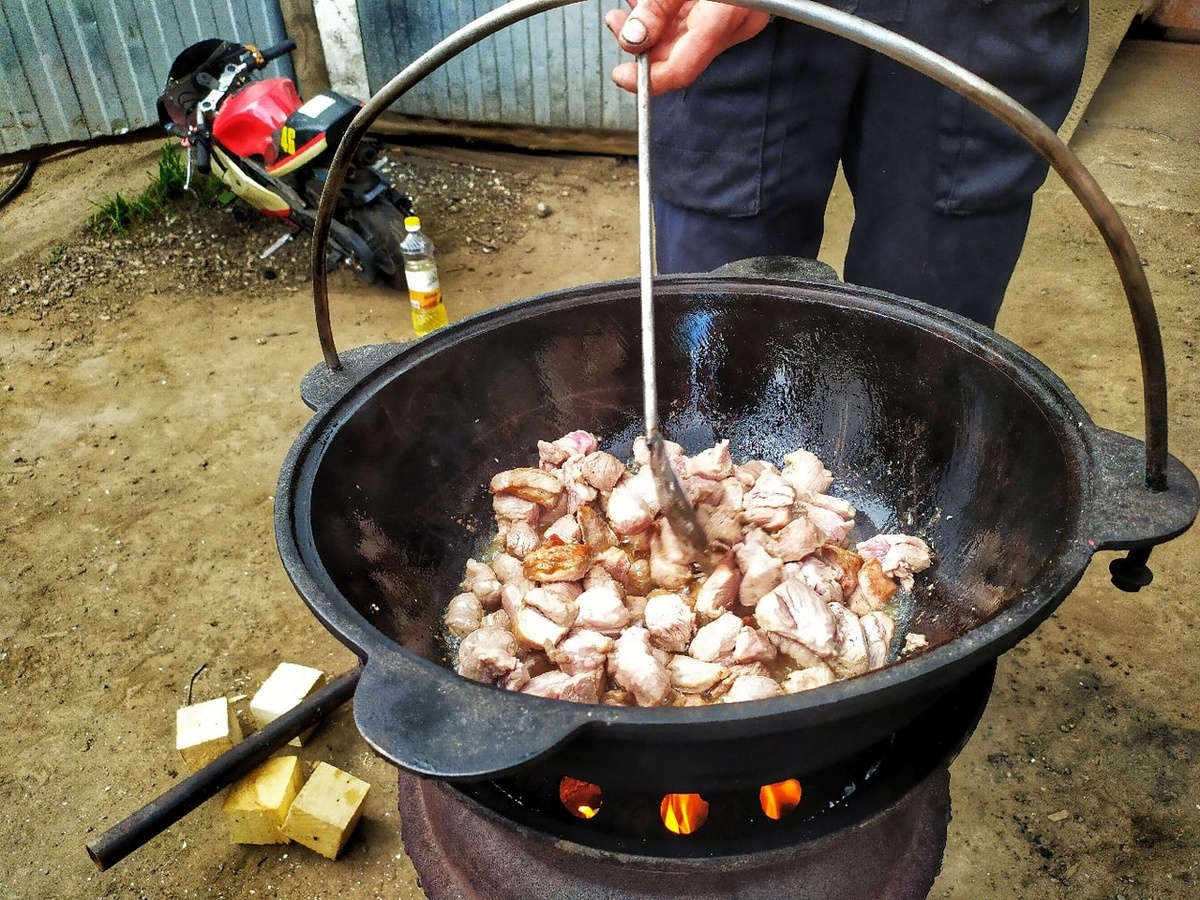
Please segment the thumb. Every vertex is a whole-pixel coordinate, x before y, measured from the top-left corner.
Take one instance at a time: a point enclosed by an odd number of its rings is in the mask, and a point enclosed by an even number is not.
[[[680,9],[687,0],[638,0],[622,25],[617,36],[620,44],[627,51],[633,53],[641,52],[656,43],[662,36],[668,24],[675,20]]]

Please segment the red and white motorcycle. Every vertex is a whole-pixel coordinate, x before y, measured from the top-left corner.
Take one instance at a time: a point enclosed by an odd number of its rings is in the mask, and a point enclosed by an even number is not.
[[[188,152],[188,183],[194,170],[215,173],[232,192],[259,212],[285,220],[292,230],[264,253],[264,257],[303,229],[311,233],[326,174],[342,135],[362,105],[361,101],[329,89],[303,102],[291,78],[261,78],[259,72],[272,60],[290,53],[297,45],[290,39],[267,49],[212,38],[195,44],[176,56],[158,104],[159,121],[167,132],[181,139]],[[399,246],[405,235],[403,219],[414,213],[410,197],[392,187],[377,167],[382,158],[378,144],[361,141],[337,201],[330,234],[331,264],[345,261],[356,267],[364,280],[404,288],[404,268]]]

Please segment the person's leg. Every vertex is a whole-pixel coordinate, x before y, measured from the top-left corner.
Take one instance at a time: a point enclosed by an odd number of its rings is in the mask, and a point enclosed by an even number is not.
[[[844,156],[847,178],[854,194],[856,214],[845,266],[845,280],[917,299],[954,311],[992,327],[1024,241],[1034,192],[1044,179],[1047,166],[1030,146],[1007,126],[959,96],[892,60],[872,55]],[[939,3],[913,4],[902,31],[924,45],[960,63],[1011,94],[1055,128],[1062,122],[1077,89],[1086,49],[1087,6],[1071,12],[1068,0],[975,5],[949,0],[949,8]]]
[[[652,136],[651,179],[654,190],[657,261],[659,272],[705,272],[739,259],[765,255],[815,258],[822,238],[825,208],[837,167],[846,115],[866,50],[792,21],[778,20],[757,37],[722,54],[691,88],[654,99],[651,112]]]

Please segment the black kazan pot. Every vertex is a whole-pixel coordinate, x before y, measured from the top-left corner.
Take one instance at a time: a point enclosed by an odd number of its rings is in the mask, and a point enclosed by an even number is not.
[[[1070,593],[1098,549],[1148,548],[1185,531],[1195,517],[1199,494],[1193,473],[1171,457],[1165,492],[1147,489],[1144,444],[1096,425],[1060,380],[1036,359],[988,329],[914,301],[830,281],[712,275],[661,277],[656,286],[658,389],[663,433],[693,453],[728,438],[735,461],[761,457],[780,465],[784,454],[800,446],[815,452],[836,476],[833,490],[859,509],[859,534],[902,531],[923,537],[937,554],[934,566],[921,575],[896,641],[909,631],[925,635],[930,649],[881,670],[809,692],[762,701],[682,709],[605,708],[538,698],[474,683],[455,674],[440,620],[471,556],[480,554],[492,536],[490,477],[505,468],[536,464],[536,444],[578,428],[595,432],[604,448],[625,459],[643,425],[638,285],[630,280],[550,293],[473,316],[410,345],[361,348],[346,355],[344,370],[315,369],[302,389],[316,413],[288,453],[277,492],[276,537],[288,574],[316,617],[366,661],[355,699],[356,723],[369,744],[405,771],[455,780],[489,779],[543,764],[599,784],[687,791],[760,784],[821,769],[886,738],[1031,632]]]

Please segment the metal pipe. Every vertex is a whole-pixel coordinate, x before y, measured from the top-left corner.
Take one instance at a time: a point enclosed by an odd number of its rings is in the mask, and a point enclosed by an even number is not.
[[[333,681],[216,759],[87,844],[89,856],[100,871],[105,871],[238,779],[247,774],[293,738],[315,725],[353,696],[363,669],[356,667]]]
[[[1145,428],[1146,485],[1153,491],[1167,489],[1168,433],[1166,378],[1161,335],[1149,285],[1138,252],[1118,212],[1087,169],[1057,134],[1028,109],[977,75],[909,39],[857,17],[810,0],[741,0],[735,5],[772,13],[837,35],[901,62],[960,94],[1010,126],[1047,160],[1077,197],[1104,238],[1120,276],[1130,308],[1141,361]],[[580,0],[513,0],[466,25],[414,61],[371,98],[353,120],[336,151],[318,208],[313,241],[313,289],[318,331],[326,362],[333,369],[341,369],[330,328],[324,252],[334,205],[354,149],[375,119],[425,76],[463,50],[504,27],[546,10],[565,6]]]

